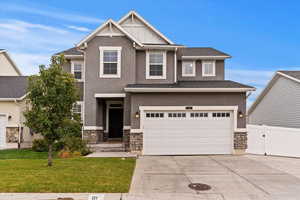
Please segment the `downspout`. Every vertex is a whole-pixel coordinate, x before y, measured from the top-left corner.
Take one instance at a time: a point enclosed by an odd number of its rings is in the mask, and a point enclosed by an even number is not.
[[[177,83],[177,47],[175,48],[174,57],[174,82]]]

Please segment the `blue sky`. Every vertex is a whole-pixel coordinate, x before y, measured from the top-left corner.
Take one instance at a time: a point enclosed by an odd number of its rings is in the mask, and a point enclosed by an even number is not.
[[[0,47],[8,50],[24,74],[28,75],[38,72],[38,64],[47,64],[51,55],[56,52],[72,47],[87,34],[109,18],[117,20],[131,10],[135,10],[174,42],[188,46],[213,47],[230,54],[234,57],[226,62],[226,78],[237,81],[257,87],[257,91],[249,97],[249,105],[263,88],[276,70],[299,70],[300,66],[298,58],[300,50],[300,16],[299,11],[300,1],[265,0],[267,1],[256,0],[231,1],[225,0],[163,0],[159,1],[141,0],[100,1],[96,0],[77,1],[61,0],[42,1],[36,0],[11,0],[0,2]]]

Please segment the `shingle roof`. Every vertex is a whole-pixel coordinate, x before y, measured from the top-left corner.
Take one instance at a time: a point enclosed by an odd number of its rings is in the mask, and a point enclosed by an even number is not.
[[[253,87],[239,83],[233,81],[227,80],[212,80],[208,81],[180,81],[176,83],[172,84],[129,84],[128,83],[127,88],[253,88],[254,90],[254,87]]]
[[[0,76],[0,98],[19,98],[25,95],[26,93],[28,82],[27,76]]]
[[[278,71],[292,77],[300,80],[300,71]]]
[[[59,54],[70,55],[83,55],[83,53],[79,51],[78,51],[76,47],[75,47],[68,49],[57,53],[54,55],[61,55]]]
[[[230,58],[230,55],[215,49],[210,47],[189,47],[185,48],[182,48],[178,49],[178,54],[181,59],[181,56],[229,56]]]

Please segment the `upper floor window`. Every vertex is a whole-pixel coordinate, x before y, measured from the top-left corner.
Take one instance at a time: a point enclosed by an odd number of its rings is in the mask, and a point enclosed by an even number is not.
[[[147,51],[146,56],[146,79],[166,79],[166,52],[164,51]]]
[[[105,78],[120,78],[121,76],[121,51],[122,47],[100,47],[100,77]]]
[[[195,65],[195,61],[182,61],[182,76],[191,77],[191,76],[195,76],[196,74]]]
[[[79,116],[82,121],[83,117],[83,102],[79,101],[77,101],[73,106],[72,111],[73,113]]]
[[[79,81],[83,81],[84,80],[83,75],[83,62],[81,61],[71,61],[71,73],[74,74],[75,79]]]
[[[202,76],[215,76],[215,61],[202,61]]]

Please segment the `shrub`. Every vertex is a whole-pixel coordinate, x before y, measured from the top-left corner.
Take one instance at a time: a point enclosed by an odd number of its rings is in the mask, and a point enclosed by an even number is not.
[[[80,155],[86,155],[90,153],[91,152],[88,147],[86,141],[83,141],[81,138],[81,137],[68,136],[63,139],[64,145],[64,150],[69,151],[73,153],[77,151],[78,153],[79,151]]]
[[[63,150],[58,153],[58,157],[63,158],[71,158],[72,154],[68,151]]]
[[[45,140],[43,139],[35,139],[34,141],[33,139],[32,149],[33,151],[40,152],[47,152],[48,150],[48,146]]]

